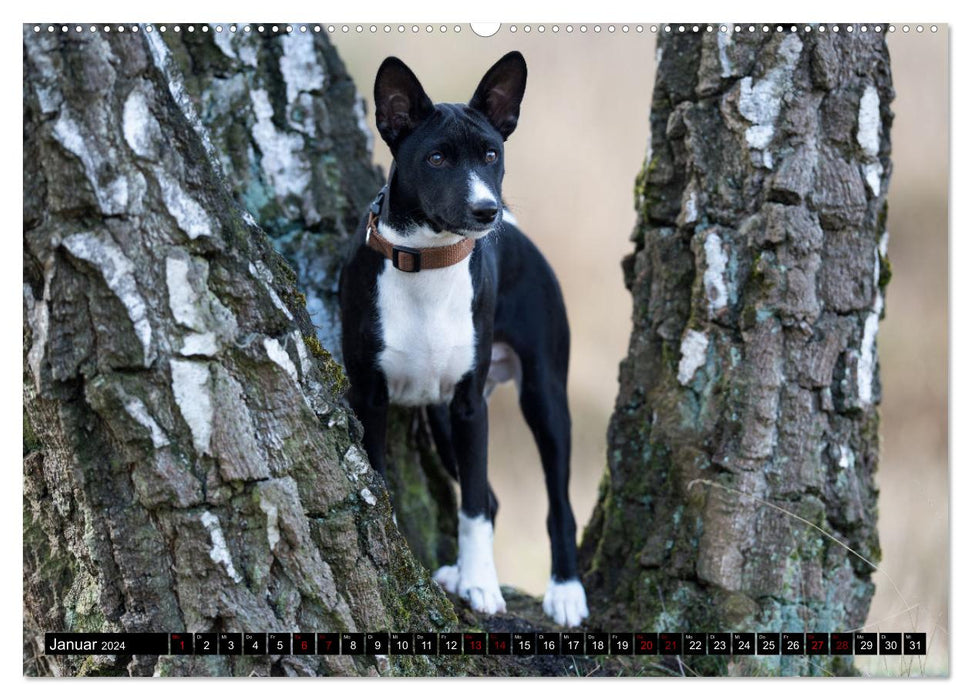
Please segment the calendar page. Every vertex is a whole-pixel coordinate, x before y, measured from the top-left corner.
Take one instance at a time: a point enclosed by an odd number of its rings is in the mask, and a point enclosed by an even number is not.
[[[945,23],[523,22],[61,23],[23,23],[23,674],[27,676],[472,676],[579,677],[804,676],[935,677],[949,675],[948,344],[949,26]]]

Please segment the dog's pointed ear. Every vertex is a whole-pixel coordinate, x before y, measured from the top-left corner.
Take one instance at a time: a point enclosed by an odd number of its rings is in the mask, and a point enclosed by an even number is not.
[[[374,91],[376,122],[379,133],[391,149],[395,150],[401,139],[409,133],[424,119],[432,113],[434,107],[414,73],[397,57],[387,57],[379,67],[375,80]]]
[[[520,52],[512,51],[501,58],[486,72],[469,103],[470,107],[483,113],[505,140],[516,128],[526,83],[527,69],[525,60]]]

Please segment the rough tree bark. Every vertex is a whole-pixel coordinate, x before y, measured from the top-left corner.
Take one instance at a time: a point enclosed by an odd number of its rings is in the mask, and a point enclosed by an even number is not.
[[[371,163],[372,138],[367,127],[364,104],[337,53],[323,33],[277,30],[264,27],[264,32],[231,31],[225,24],[220,31],[167,32],[163,37],[184,80],[186,92],[207,131],[237,203],[253,215],[294,270],[321,347],[340,361],[340,324],[336,285],[347,239],[356,230],[363,213],[383,184],[383,176]],[[389,478],[399,527],[418,559],[429,569],[454,562],[456,554],[457,506],[449,477],[434,452],[423,412],[411,409],[395,409],[389,427]]]
[[[637,184],[636,250],[624,263],[625,281],[635,300],[629,354],[620,367],[620,392],[608,432],[608,474],[581,549],[595,625],[610,629],[841,631],[863,624],[873,591],[871,562],[879,561],[874,474],[877,465],[879,384],[875,336],[889,274],[885,227],[893,93],[884,34],[856,32],[663,35],[651,116],[651,151]],[[821,674],[851,672],[841,657],[707,657],[691,666],[699,673]]]
[[[391,506],[355,441],[354,422],[338,402],[342,371],[319,343],[293,273],[247,213],[236,205],[218,172],[217,153],[191,103],[176,62],[193,56],[188,47],[174,58],[159,33],[36,34],[24,29],[24,673],[170,675],[464,673],[466,661],[449,657],[61,657],[42,657],[43,631],[439,630],[458,625],[451,605],[413,555],[391,520]],[[265,161],[287,155],[280,145],[288,138],[282,94],[262,102],[254,89],[248,95],[255,124],[213,131],[220,145],[237,138],[244,153],[249,135],[264,133],[261,172],[249,181],[239,175],[254,157],[225,167],[237,186],[259,197],[261,184],[279,172]],[[325,65],[340,89],[308,99],[340,125],[352,114],[343,72],[329,48],[315,40],[311,54],[335,59]],[[278,221],[304,217],[299,226],[338,226],[351,214],[310,214],[344,210],[298,199],[284,201]],[[368,167],[366,159],[349,157],[341,168]],[[286,50],[286,42],[267,41],[260,51]],[[356,207],[376,176],[349,199]],[[220,58],[209,41],[198,57]],[[273,201],[256,210],[270,221]],[[312,189],[331,197],[336,187]],[[342,170],[348,184],[359,176]]]

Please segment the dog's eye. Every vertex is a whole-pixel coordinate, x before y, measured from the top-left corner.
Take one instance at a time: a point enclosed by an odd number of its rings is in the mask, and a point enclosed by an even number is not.
[[[427,157],[427,161],[432,165],[437,167],[442,165],[445,161],[445,156],[440,152],[433,152]]]
[[[485,153],[485,163],[492,163],[496,161],[498,157],[497,151],[493,149],[488,149]]]

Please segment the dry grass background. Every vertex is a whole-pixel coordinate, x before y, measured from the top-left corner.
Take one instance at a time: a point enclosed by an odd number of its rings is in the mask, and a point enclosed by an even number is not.
[[[606,429],[616,393],[618,363],[626,353],[632,302],[622,283],[619,260],[632,249],[627,237],[634,226],[633,183],[646,151],[656,43],[651,33],[532,33],[502,31],[487,40],[473,35],[466,24],[462,32],[403,34],[335,33],[334,41],[368,106],[368,122],[373,132],[372,84],[377,67],[386,55],[397,55],[415,71],[433,101],[467,101],[485,70],[507,50],[522,50],[530,70],[520,123],[507,145],[504,197],[523,228],[549,259],[563,286],[572,332],[570,397],[574,428],[571,497],[580,528],[589,520],[605,464]],[[947,357],[948,92],[947,29],[934,34],[893,34],[889,39],[896,94],[889,227],[893,276],[878,340],[883,384],[880,528],[883,557],[867,630],[927,632],[931,650],[927,658],[869,659],[859,664],[866,675],[947,674],[949,566]],[[514,388],[504,385],[492,397],[490,409],[490,477],[500,502],[496,534],[497,564],[501,581],[537,594],[544,592],[549,573],[548,541],[545,530],[546,499],[538,454],[519,412]],[[374,158],[387,170],[391,154],[378,138]]]

